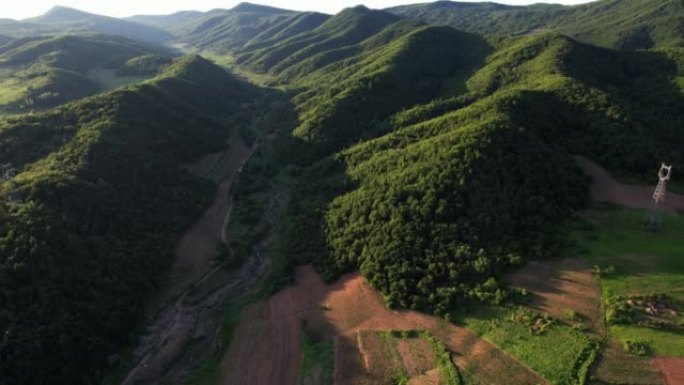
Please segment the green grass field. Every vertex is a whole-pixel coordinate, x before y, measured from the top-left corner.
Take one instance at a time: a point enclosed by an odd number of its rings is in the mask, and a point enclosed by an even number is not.
[[[615,273],[600,277],[603,300],[617,295],[626,296],[654,294],[667,294],[681,303],[684,299],[684,215],[664,214],[661,228],[657,230],[648,229],[642,225],[649,212],[638,210],[611,208],[598,211],[598,218],[593,230],[576,234],[576,238],[581,247],[580,255],[601,268],[614,267]],[[612,336],[622,341],[629,340],[645,342],[650,346],[655,354],[671,356],[684,356],[684,335],[676,332],[629,325],[612,325],[609,330]],[[680,313],[680,322],[684,321]]]
[[[529,326],[524,316],[532,313],[524,309],[487,308],[468,315],[460,319],[466,326],[522,362],[554,384],[559,385],[566,385],[583,384],[590,366],[594,361],[598,345],[588,335],[569,326],[556,322],[548,326],[542,334],[531,334]]]
[[[9,104],[21,99],[23,97],[23,93],[26,89],[28,85],[24,82],[23,84],[17,77],[16,79],[13,75],[17,72],[17,68],[0,68],[0,105]]]

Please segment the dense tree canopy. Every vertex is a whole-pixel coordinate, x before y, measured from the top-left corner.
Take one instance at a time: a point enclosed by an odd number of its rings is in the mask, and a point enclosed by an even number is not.
[[[4,123],[0,134],[17,149],[1,153],[2,161],[11,161],[22,170],[15,179],[22,203],[11,205],[3,198],[0,213],[3,219],[0,234],[0,384],[43,384],[47,383],[98,384],[102,368],[127,338],[138,317],[145,294],[157,284],[160,271],[167,265],[177,237],[202,211],[212,196],[213,186],[181,170],[179,165],[221,148],[228,135],[226,120],[254,95],[254,91],[203,59],[191,57],[173,64],[165,73],[151,83],[73,103],[46,114],[14,119]],[[45,142],[36,148],[31,138],[37,136]]]

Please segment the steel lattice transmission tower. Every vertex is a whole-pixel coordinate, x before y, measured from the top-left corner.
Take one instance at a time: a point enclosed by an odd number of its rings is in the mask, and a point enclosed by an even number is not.
[[[661,209],[666,197],[667,188],[667,184],[671,178],[672,166],[668,166],[663,163],[658,173],[659,181],[653,194],[653,208],[650,216],[649,225],[651,227],[659,227],[661,220]]]

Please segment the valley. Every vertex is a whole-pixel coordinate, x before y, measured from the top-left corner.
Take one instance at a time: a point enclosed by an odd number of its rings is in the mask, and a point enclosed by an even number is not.
[[[599,0],[580,5],[537,4],[528,6],[441,1],[381,9],[358,5],[330,15],[245,3],[226,9],[114,18],[58,6],[36,18],[0,21],[0,165],[15,170],[0,181],[0,385],[77,384],[450,385],[670,385],[683,383],[684,353],[684,202],[678,170],[684,168],[684,47],[681,23],[684,7],[676,0]],[[663,203],[654,208],[653,195],[661,162],[674,169]]]

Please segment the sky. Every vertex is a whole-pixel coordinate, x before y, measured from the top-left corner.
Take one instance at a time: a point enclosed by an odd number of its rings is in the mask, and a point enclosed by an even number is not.
[[[0,18],[21,19],[41,15],[55,5],[60,5],[79,9],[88,12],[117,17],[129,16],[139,14],[168,14],[183,10],[197,10],[204,11],[216,8],[230,8],[239,3],[240,0],[121,0],[114,1],[108,0],[1,0],[5,3],[0,9]],[[384,8],[399,5],[426,2],[426,0],[321,0],[314,1],[308,0],[250,0],[249,2],[302,11],[317,11],[327,13],[335,13],[346,7],[363,4],[371,8]],[[522,5],[538,2],[559,3],[569,5],[589,2],[589,0],[540,0],[536,1],[522,0],[491,0],[493,1],[507,4]],[[472,2],[474,0],[459,0]]]

